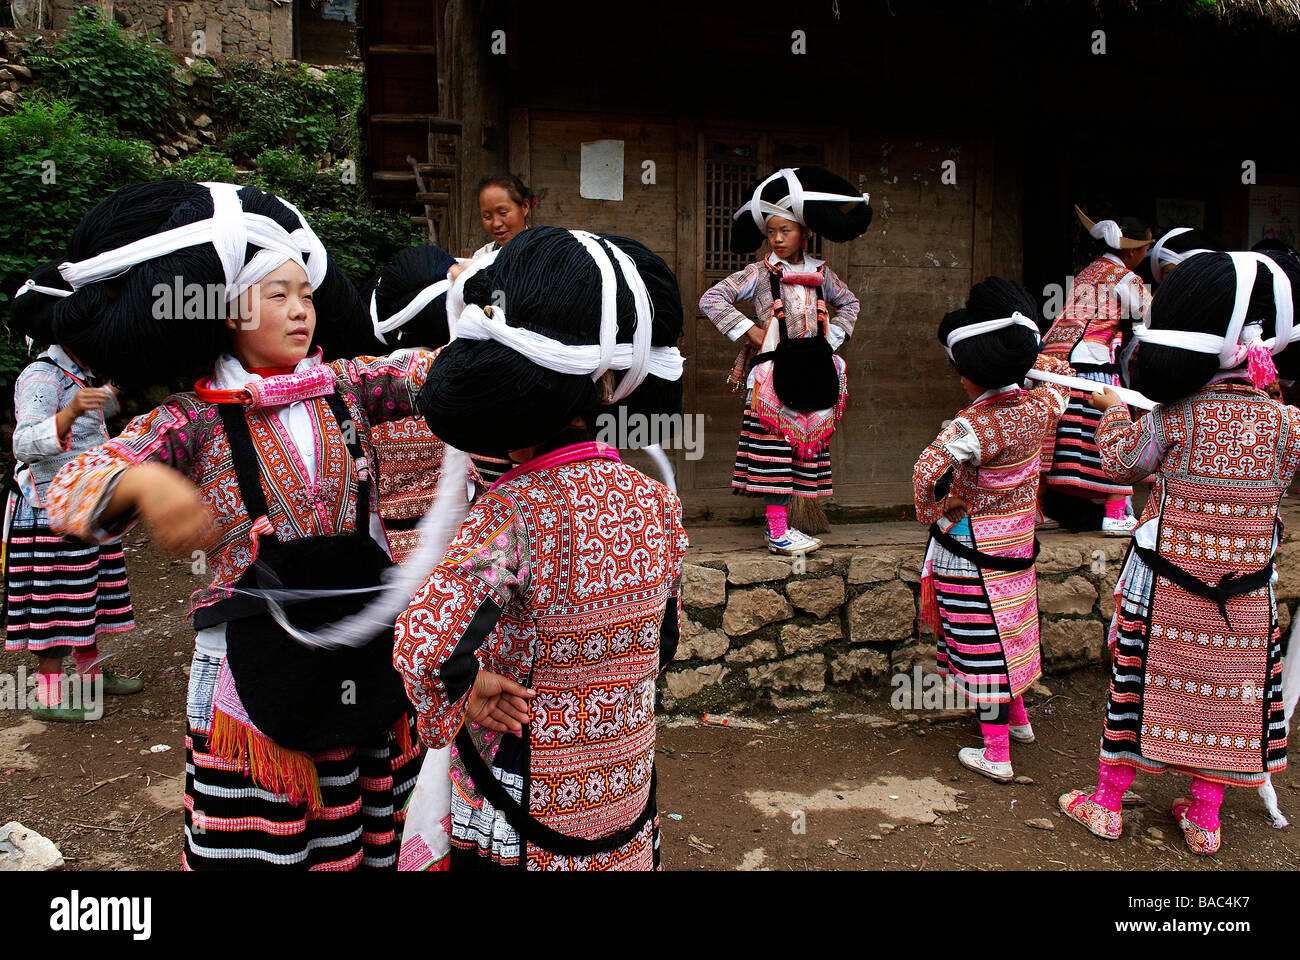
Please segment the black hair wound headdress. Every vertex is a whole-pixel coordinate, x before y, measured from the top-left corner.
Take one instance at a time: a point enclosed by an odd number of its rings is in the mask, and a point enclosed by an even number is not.
[[[682,358],[675,345],[682,332],[682,313],[677,283],[666,263],[637,241],[551,227],[535,227],[518,235],[503,249],[478,259],[456,279],[446,299],[452,340],[437,357],[420,397],[421,408],[433,432],[453,447],[485,455],[541,444],[564,430],[573,419],[624,404],[650,412],[679,412]],[[616,375],[611,396],[602,396],[600,385],[608,371]]]
[[[371,294],[369,305],[371,323],[375,336],[388,346],[414,345],[432,349],[441,346],[450,339],[446,311],[446,295],[452,284],[446,275],[456,261],[449,253],[437,246],[422,245],[401,250],[393,262],[380,270]]]
[[[60,273],[74,292],[55,307],[53,336],[101,373],[127,384],[150,383],[179,373],[209,367],[228,343],[224,321],[239,294],[288,260],[301,264],[314,291],[318,317],[315,341],[328,359],[378,351],[361,301],[350,281],[328,258],[324,248],[299,211],[287,201],[256,189],[232,184],[171,181],[123,188],[93,209],[75,230]]]
[[[735,253],[747,253],[759,248],[766,236],[766,222],[772,216],[778,216],[800,224],[831,241],[844,242],[854,239],[866,231],[872,219],[869,194],[859,192],[846,180],[820,167],[782,168],[756,184],[750,192],[748,200],[734,214],[729,248]]]
[[[10,303],[9,320],[12,331],[34,343],[50,344],[55,342],[53,331],[54,309],[57,304],[72,293],[71,287],[64,281],[58,270],[60,258],[38,266],[15,293]]]
[[[939,340],[959,373],[976,384],[991,389],[1021,382],[1038,356],[1040,339],[1036,303],[1020,284],[992,275],[972,288],[965,307],[945,316],[938,330]]]

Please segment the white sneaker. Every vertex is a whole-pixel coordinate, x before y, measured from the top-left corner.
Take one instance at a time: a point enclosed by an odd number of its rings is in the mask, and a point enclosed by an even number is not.
[[[1061,526],[1059,522],[1045,515],[1041,515],[1036,524],[1036,529],[1041,530],[1050,530],[1057,529]]]
[[[1137,517],[1129,516],[1119,518],[1103,517],[1101,531],[1106,536],[1126,537],[1131,535],[1138,525]]]
[[[785,534],[779,538],[773,538],[769,530],[766,535],[768,548],[771,553],[792,556],[807,553],[806,544],[807,538],[792,529],[788,528]]]
[[[993,780],[1000,782],[1010,782],[1014,779],[1013,769],[1010,762],[995,763],[986,759],[984,749],[977,747],[967,747],[959,750],[958,758],[962,765]]]
[[[824,542],[819,539],[803,533],[795,528],[790,527],[787,532],[803,543],[802,552],[806,553],[810,553],[816,550],[822,546]]]
[[[1026,744],[1035,742],[1035,735],[1031,724],[1023,725],[1009,725],[1009,735],[1011,739],[1017,742]]]

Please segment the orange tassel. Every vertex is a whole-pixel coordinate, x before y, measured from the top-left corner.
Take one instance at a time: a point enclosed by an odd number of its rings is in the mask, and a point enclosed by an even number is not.
[[[941,629],[941,618],[934,583],[933,574],[923,577],[922,583],[921,606],[921,624],[930,628],[934,634],[938,635]]]
[[[209,742],[213,753],[226,760],[243,764],[251,779],[260,786],[274,793],[286,796],[292,803],[306,803],[312,816],[324,806],[315,765],[310,755],[282,747],[252,728],[216,710]]]

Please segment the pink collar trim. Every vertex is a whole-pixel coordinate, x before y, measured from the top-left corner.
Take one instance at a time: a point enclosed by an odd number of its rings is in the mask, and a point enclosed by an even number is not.
[[[570,463],[590,459],[605,459],[622,462],[616,449],[600,441],[588,441],[562,447],[512,468],[492,484],[488,490],[493,491],[505,483],[527,473],[550,469]]]

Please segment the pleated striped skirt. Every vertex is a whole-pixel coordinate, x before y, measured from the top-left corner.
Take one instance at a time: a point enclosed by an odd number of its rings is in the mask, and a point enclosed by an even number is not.
[[[829,497],[833,494],[829,444],[808,460],[799,459],[790,445],[778,434],[771,432],[746,405],[735,461],[732,481],[733,493],[761,495],[793,495],[805,497]]]
[[[409,750],[388,730],[360,745],[313,755],[324,805],[313,815],[308,807],[258,786],[240,764],[209,753],[207,733],[189,726],[186,735],[185,832],[182,866],[183,870],[290,870],[345,871],[356,869],[396,869],[407,800],[419,775],[420,746],[412,721]]]
[[[983,705],[1006,703],[1012,699],[1007,657],[995,622],[993,608],[978,568],[969,560],[952,554],[937,543],[933,543],[933,569],[934,585],[942,627],[937,636],[937,669],[964,697],[966,703]],[[970,534],[952,531],[954,537],[968,545],[972,545]]]
[[[1170,763],[1142,755],[1143,736],[1162,737],[1166,732],[1143,722],[1144,687],[1148,677],[1148,639],[1151,599],[1154,587],[1152,570],[1134,555],[1129,555],[1120,578],[1120,593],[1114,624],[1115,645],[1111,663],[1111,677],[1101,745],[1102,763],[1132,766],[1149,773],[1178,772],[1228,786],[1260,786],[1268,774],[1285,769],[1287,738],[1282,697],[1281,644],[1274,607],[1268,659],[1271,668],[1259,700],[1265,736],[1239,745],[1259,751],[1260,767],[1259,772],[1218,770]],[[1246,691],[1224,685],[1226,689],[1201,689],[1208,703],[1214,697],[1242,697]],[[1194,734],[1194,738],[1224,736],[1225,745],[1228,734],[1221,730]],[[1168,730],[1171,739],[1187,737],[1182,731]],[[1198,725],[1205,716],[1195,716],[1192,721]]]
[[[1129,496],[1134,492],[1131,486],[1111,481],[1102,467],[1096,435],[1102,414],[1088,403],[1091,394],[1072,389],[1067,407],[1058,423],[1050,459],[1044,456],[1044,463],[1051,463],[1042,481],[1065,493],[1084,498],[1107,498],[1118,495]],[[1085,368],[1078,371],[1079,377],[1113,386],[1120,385],[1116,374],[1090,371]]]
[[[93,545],[58,535],[49,528],[45,511],[32,505],[21,494],[11,493],[12,522],[7,541],[4,612],[5,650],[13,651],[27,650],[37,655],[66,655],[68,648],[90,646],[99,634],[129,631],[135,626],[121,543]]]

